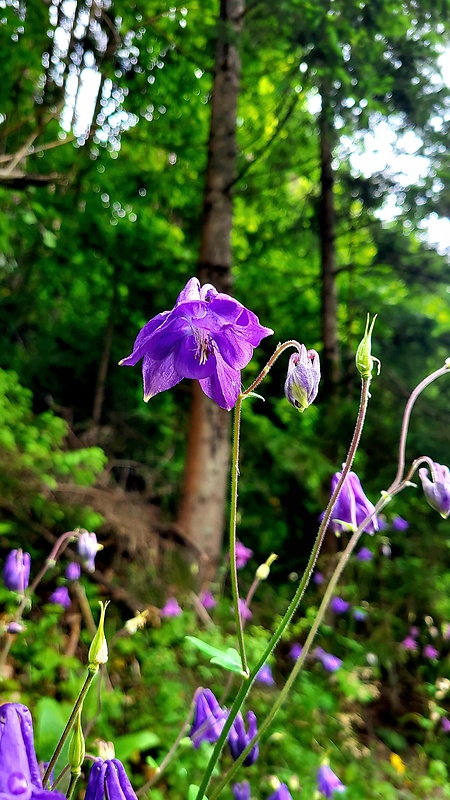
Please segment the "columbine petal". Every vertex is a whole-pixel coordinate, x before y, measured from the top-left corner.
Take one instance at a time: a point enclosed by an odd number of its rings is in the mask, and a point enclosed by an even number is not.
[[[241,388],[240,371],[232,368],[222,359],[218,351],[216,354],[216,372],[207,378],[200,380],[200,384],[203,392],[221,407],[227,410],[231,410],[235,404]]]
[[[123,359],[119,362],[119,365],[133,366],[143,357],[147,350],[147,345],[150,338],[156,330],[167,322],[171,312],[166,311],[159,314],[147,323],[141,330],[135,340],[132,353],[127,357]]]
[[[177,384],[182,380],[182,376],[177,373],[174,364],[174,353],[163,361],[156,361],[145,355],[144,357],[142,371],[143,371],[144,399],[146,403],[152,397],[163,391],[171,388]]]
[[[196,340],[193,335],[191,335],[176,344],[174,351],[174,365],[178,374],[182,374],[184,378],[189,378],[199,380],[210,377],[216,370],[216,359],[214,354],[210,353],[206,360],[202,362],[197,356],[198,350],[202,348],[207,351],[210,346],[206,339],[202,342]]]

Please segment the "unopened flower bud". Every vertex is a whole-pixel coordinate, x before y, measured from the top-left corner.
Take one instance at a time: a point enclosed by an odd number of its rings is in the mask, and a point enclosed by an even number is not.
[[[266,562],[262,564],[257,568],[256,573],[256,578],[261,581],[266,580],[270,573],[270,569],[271,565],[278,557],[277,555],[272,553],[266,561]]]
[[[88,655],[89,669],[93,671],[97,671],[99,665],[108,662],[108,650],[107,643],[104,631],[104,625],[105,613],[109,600],[105,603],[100,601],[101,613],[97,631],[92,642]]]
[[[450,472],[448,467],[434,462],[432,472],[432,482],[428,476],[428,470],[424,468],[419,469],[418,473],[421,480],[423,489],[426,499],[431,507],[437,511],[445,519],[450,515]]]
[[[5,559],[3,575],[5,586],[11,591],[23,593],[28,586],[29,580],[31,560],[30,554],[24,552],[20,549],[11,551]]]
[[[85,757],[85,743],[81,725],[81,708],[76,717],[73,733],[68,749],[68,759],[72,775],[80,775],[82,765]]]
[[[314,350],[309,350],[302,344],[299,351],[292,354],[289,360],[288,371],[284,389],[286,397],[290,403],[302,412],[313,402],[317,394],[320,377],[320,363],[318,353]]]
[[[363,378],[367,379],[371,377],[374,361],[376,361],[380,364],[379,360],[372,356],[371,351],[372,344],[371,337],[377,315],[374,316],[372,321],[370,324],[370,316],[368,313],[364,336],[357,349],[355,360],[357,369],[361,376]]]

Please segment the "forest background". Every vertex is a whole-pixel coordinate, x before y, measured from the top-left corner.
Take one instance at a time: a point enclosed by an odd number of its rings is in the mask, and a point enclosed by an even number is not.
[[[155,698],[155,679],[146,680],[157,710],[136,719],[125,710],[135,689],[135,662],[150,673],[139,647],[118,639],[116,699],[103,718],[104,738],[152,729],[154,741],[134,746],[150,765],[167,737],[157,711],[171,705],[164,722],[174,727],[186,705],[182,674],[189,667],[193,687],[199,667],[192,653],[184,654],[183,636],[199,625],[192,599],[210,580],[216,593],[223,592],[222,620],[226,627],[227,586],[221,561],[226,502],[231,414],[212,408],[187,380],[143,405],[140,370],[118,369],[144,322],[171,305],[188,278],[195,274],[237,297],[273,329],[242,376],[248,386],[280,340],[295,338],[322,353],[323,380],[317,403],[300,418],[282,396],[287,365],[280,358],[264,385],[264,400],[246,404],[242,432],[239,537],[254,553],[254,566],[277,552],[270,579],[253,602],[255,648],[271,626],[270,609],[280,610],[306,562],[333,474],[345,459],[359,400],[353,357],[369,311],[378,314],[374,352],[382,359],[356,468],[371,499],[390,483],[396,461],[401,409],[414,385],[449,356],[449,260],[428,242],[424,223],[432,215],[447,216],[449,199],[448,139],[450,91],[440,77],[439,59],[448,47],[449,2],[281,0],[277,3],[204,2],[178,7],[155,3],[0,0],[0,336],[0,497],[2,558],[13,547],[23,547],[42,560],[60,532],[80,526],[96,531],[105,547],[85,588],[90,599],[106,593],[117,601],[110,621],[117,631],[135,609],[155,611],[173,594],[188,608],[183,618],[145,631],[161,669],[169,670],[177,690]],[[311,670],[294,700],[333,749],[339,739],[347,779],[364,786],[371,762],[352,773],[354,757],[378,746],[383,796],[410,797],[417,782],[391,766],[389,752],[424,756],[412,769],[445,793],[449,747],[438,723],[450,708],[435,703],[439,680],[449,675],[448,645],[442,633],[450,617],[449,549],[446,528],[413,488],[388,511],[409,521],[408,533],[388,531],[366,544],[374,553],[371,563],[354,563],[346,573],[345,598],[369,612],[363,626],[331,617],[323,633],[346,664],[340,678],[327,679]],[[68,700],[75,689],[66,675],[83,645],[83,632],[73,646],[74,622],[49,613],[35,616],[7,676],[6,692],[24,691],[41,720],[50,707],[37,699],[44,680],[49,699]],[[354,154],[363,151],[366,132],[376,133],[384,121],[396,132],[398,150],[412,132],[425,168],[416,184],[396,173],[395,164],[368,177],[355,168]],[[448,464],[449,387],[443,382],[418,401],[408,446],[409,458],[424,454]],[[279,765],[268,756],[262,786],[273,770],[297,772],[304,729],[292,731]],[[440,658],[431,661],[400,646],[412,625],[419,627],[424,641],[441,639]],[[344,543],[328,540],[319,567],[328,575]],[[287,650],[274,663],[281,677],[288,661]],[[175,772],[169,782],[173,796],[183,789]],[[368,652],[374,656],[370,677],[364,678]],[[388,219],[381,209],[395,201],[395,214]],[[300,619],[294,635],[301,641],[305,625]],[[48,600],[50,583],[42,587],[40,601]]]

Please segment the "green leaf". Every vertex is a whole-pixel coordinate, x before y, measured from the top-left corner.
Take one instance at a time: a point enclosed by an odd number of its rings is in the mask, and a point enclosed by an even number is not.
[[[196,798],[198,794],[199,786],[194,784],[190,784],[188,791],[188,800],[196,800]],[[204,799],[204,800],[208,800],[208,799],[205,794]]]
[[[121,761],[127,761],[135,754],[139,755],[143,751],[156,746],[160,743],[159,737],[152,731],[143,730],[117,737],[114,740],[115,753],[117,758]]]
[[[229,671],[246,676],[243,671],[241,659],[239,653],[233,648],[228,648],[225,652],[195,637],[189,636],[185,637],[189,641],[202,652],[211,657],[210,662],[218,665]]]

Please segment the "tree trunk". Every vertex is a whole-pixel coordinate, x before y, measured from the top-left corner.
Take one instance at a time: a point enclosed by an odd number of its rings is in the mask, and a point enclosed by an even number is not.
[[[231,270],[232,264],[231,238],[233,205],[231,188],[236,172],[236,123],[240,76],[240,61],[236,44],[243,20],[244,0],[221,0],[212,95],[208,159],[203,203],[198,275],[201,283],[211,283],[220,291],[230,292],[232,280]],[[182,499],[177,524],[187,538],[202,555],[203,575],[210,577],[214,574],[221,554],[229,473],[231,415],[208,399],[195,381],[192,388],[192,403]]]
[[[334,184],[334,176],[332,164],[332,154],[334,139],[334,130],[332,122],[332,111],[329,96],[326,87],[322,85],[322,108],[319,120],[320,149],[321,171],[320,177],[321,191],[319,211],[319,225],[321,260],[321,315],[323,350],[321,361],[322,365],[323,392],[333,395],[341,376],[341,370],[340,351],[338,339],[337,312],[338,305],[336,279],[335,218],[335,208],[333,188]]]

